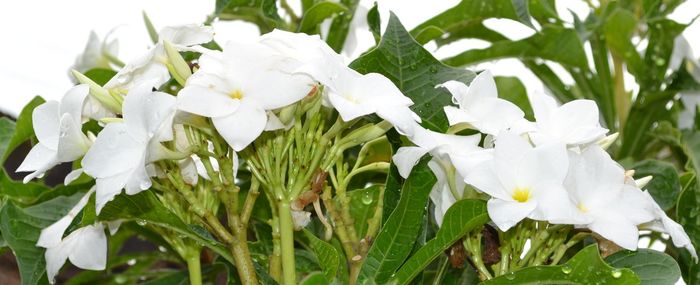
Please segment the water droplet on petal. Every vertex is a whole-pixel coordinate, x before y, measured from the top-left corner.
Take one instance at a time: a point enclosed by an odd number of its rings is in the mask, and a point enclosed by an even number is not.
[[[572,267],[568,265],[563,265],[561,268],[562,272],[565,274],[570,274],[572,271]]]

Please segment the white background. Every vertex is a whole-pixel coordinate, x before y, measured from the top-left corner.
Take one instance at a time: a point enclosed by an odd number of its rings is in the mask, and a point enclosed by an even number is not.
[[[27,102],[37,94],[49,99],[59,99],[72,84],[68,77],[68,70],[77,55],[82,52],[90,31],[94,29],[101,38],[116,27],[115,35],[120,41],[120,59],[127,61],[145,51],[150,43],[143,25],[141,11],[147,11],[157,28],[169,25],[202,22],[213,9],[215,1],[153,0],[144,1],[128,0],[116,1],[94,0],[80,0],[62,1],[41,0],[37,1],[14,1],[0,9],[0,54],[2,58],[0,65],[0,111],[15,116]],[[429,18],[457,4],[458,0],[413,1],[397,0],[379,0],[379,6],[385,25],[389,9],[397,14],[405,26],[410,29]],[[529,89],[542,89],[539,81],[516,60],[501,60],[496,62],[481,65],[475,68],[488,68],[498,75],[514,75],[523,78]],[[242,39],[255,37],[258,31],[253,25],[242,23],[221,22],[214,24],[219,42],[224,43],[230,39]],[[489,45],[479,41],[467,40],[435,50],[435,46],[427,45],[440,59],[470,48],[482,48]],[[515,38],[527,36],[533,32],[509,20],[493,20],[490,26]],[[700,1],[690,0],[673,13],[673,19],[686,23],[700,12]],[[584,18],[588,7],[581,1],[557,1],[558,11],[572,10]],[[695,55],[700,55],[700,25],[696,22],[685,33],[695,50]],[[367,33],[360,37],[360,45],[356,51],[360,53],[373,44],[371,36]],[[362,0],[363,5],[371,7],[373,0]]]

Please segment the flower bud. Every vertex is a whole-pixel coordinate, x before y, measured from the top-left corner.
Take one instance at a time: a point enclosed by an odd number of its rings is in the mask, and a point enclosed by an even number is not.
[[[168,69],[172,75],[180,85],[184,86],[187,79],[192,73],[188,64],[174,46],[168,41],[164,41],[163,45],[168,58]]]

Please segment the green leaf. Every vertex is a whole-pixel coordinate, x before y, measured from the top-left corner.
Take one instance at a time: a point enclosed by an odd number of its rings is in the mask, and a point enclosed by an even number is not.
[[[452,103],[452,95],[444,88],[435,88],[435,86],[450,80],[457,80],[468,84],[474,78],[474,73],[463,69],[452,68],[444,65],[437,60],[417,42],[412,38],[395,15],[391,14],[388,25],[380,43],[377,47],[354,61],[350,66],[362,74],[373,72],[380,73],[391,79],[404,94],[413,100],[414,104],[411,108],[423,119],[423,126],[436,131],[445,132],[449,126],[442,108]]]
[[[15,122],[5,117],[0,118],[0,155],[5,154],[9,144],[12,138],[16,127]],[[4,162],[0,159],[0,163]]]
[[[69,197],[62,196],[44,203],[23,209],[11,202],[5,205],[0,212],[0,231],[9,246],[13,251],[17,260],[23,285],[30,285],[42,283],[47,283],[46,274],[44,253],[45,249],[36,246],[41,230],[50,225],[65,215],[82,196],[81,192]]]
[[[482,225],[488,221],[488,215],[486,211],[486,205],[483,201],[477,200],[461,200],[449,208],[444,217],[443,224],[433,239],[429,241],[407,260],[405,264],[394,275],[393,280],[399,284],[407,284],[437,257],[458,240],[471,231]]]
[[[378,6],[377,2],[375,2],[372,8],[368,11],[367,16],[367,20],[368,26],[374,37],[375,41],[377,45],[381,39],[381,21],[380,14],[378,10]]]
[[[520,0],[462,0],[459,4],[430,19],[414,28],[410,34],[417,35],[422,32],[427,28],[431,26],[444,32],[451,35],[474,29],[477,26],[483,27],[480,22],[489,18],[504,18],[519,21],[526,25],[532,25],[528,16],[526,20],[523,13],[527,13],[527,7],[522,8]],[[436,38],[442,34],[433,33],[431,38],[424,38],[425,42]],[[517,10],[514,4],[520,6]],[[454,41],[460,37],[454,37]]]
[[[664,253],[649,249],[640,248],[636,251],[622,250],[606,258],[605,261],[614,267],[619,268],[630,268],[639,278],[642,285],[675,285],[681,276],[681,272],[678,264],[672,257]]]
[[[261,33],[266,33],[271,31],[277,27],[283,27],[285,24],[279,15],[277,9],[277,0],[216,0],[214,13],[207,19],[206,23],[209,24],[217,17],[221,20],[241,20],[250,22],[258,26]]]
[[[330,244],[318,238],[312,233],[307,230],[303,230],[303,232],[309,241],[311,248],[318,259],[320,265],[323,271],[323,275],[328,283],[330,283],[334,280],[340,264],[341,260],[339,255],[335,248]],[[346,262],[343,259],[342,262]]]
[[[331,282],[326,280],[324,274],[321,272],[312,272],[306,276],[301,280],[299,284],[302,285],[320,285],[331,284],[329,283]]]
[[[34,109],[46,101],[42,97],[36,96],[24,107],[17,118],[15,127],[14,134],[7,145],[0,161],[2,163],[4,163],[8,156],[21,144],[28,140],[34,136],[32,121],[32,114]]]
[[[597,244],[593,244],[581,250],[563,265],[545,266],[537,266],[529,267],[486,281],[480,284],[487,285],[510,284],[576,284],[585,285],[592,284],[625,285],[640,284],[640,280],[632,270],[626,268],[622,269],[617,269],[610,266],[603,261],[599,254]]]
[[[364,189],[359,189],[348,192],[348,195],[350,199],[350,213],[355,223],[355,228],[357,235],[361,237],[365,236],[368,226],[368,222],[373,216],[375,212],[378,199],[379,199],[379,194],[382,186],[375,185]]]
[[[400,192],[404,179],[401,177],[395,164],[392,162],[385,182],[384,199],[383,198],[382,218],[382,225],[384,225],[393,211],[396,207],[400,199]],[[392,153],[395,154],[402,144],[401,139],[401,135],[395,130],[391,128],[386,135],[391,147]]]
[[[487,61],[504,58],[536,59],[537,58],[555,61],[563,65],[583,69],[588,69],[588,65],[583,45],[575,30],[551,25],[545,25],[540,32],[530,37],[516,41],[501,41],[495,42],[489,47],[482,49],[475,49],[466,51],[443,61],[450,66],[461,66],[472,65]]]
[[[347,12],[334,18],[330,26],[328,34],[326,40],[327,44],[337,52],[340,53],[343,48],[349,32],[351,23],[360,0],[340,0],[339,2],[347,8]]]
[[[360,280],[372,280],[379,284],[385,284],[396,270],[401,266],[413,247],[413,242],[418,238],[422,224],[416,221],[422,221],[425,215],[431,189],[436,182],[436,178],[427,165],[430,157],[425,157],[414,168],[402,187],[400,201],[380,231],[372,245],[366,257],[360,272]]]
[[[644,64],[631,39],[637,27],[637,19],[632,12],[622,9],[615,9],[604,22],[603,29],[607,44],[614,55],[624,59],[628,71],[638,79],[644,78]]]
[[[498,91],[498,97],[507,100],[516,105],[525,113],[525,118],[529,120],[534,121],[534,113],[530,104],[526,89],[524,85],[519,78],[515,77],[511,77],[497,76],[495,79]]]
[[[96,83],[100,85],[103,85],[109,81],[117,72],[113,70],[101,68],[95,68],[87,71],[84,75],[91,79],[92,80]]]
[[[38,199],[40,195],[49,191],[49,188],[39,183],[33,182],[29,182],[25,184],[20,181],[14,181],[8,176],[4,169],[0,169],[0,197],[6,197],[16,202],[27,205],[34,203]]]
[[[678,174],[674,165],[667,162],[656,160],[646,160],[637,163],[631,168],[635,170],[635,179],[641,178],[652,174],[653,178],[645,188],[652,196],[656,202],[660,205],[662,209],[667,210],[675,206],[677,200],[681,190],[680,182]]]
[[[189,225],[185,223],[168,209],[164,207],[152,191],[144,191],[135,195],[120,194],[112,201],[106,204],[98,216],[98,220],[106,221],[119,220],[132,220],[140,222],[144,222],[170,229],[199,243],[211,249],[229,261],[233,263],[233,259],[228,249],[222,244],[212,238],[208,232],[205,234]]]
[[[305,12],[302,18],[298,31],[304,33],[312,33],[317,30],[320,23],[324,21],[324,20],[340,13],[347,12],[347,8],[340,4],[334,2],[328,1],[323,1],[315,4]]]

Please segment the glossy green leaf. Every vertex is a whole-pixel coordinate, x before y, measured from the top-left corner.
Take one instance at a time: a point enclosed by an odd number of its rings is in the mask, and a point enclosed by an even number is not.
[[[312,33],[317,30],[319,26],[325,19],[333,17],[333,16],[347,11],[347,8],[340,4],[335,2],[327,1],[323,1],[315,4],[305,12],[302,18],[298,31],[304,33]]]
[[[423,126],[436,131],[446,131],[448,127],[447,119],[443,111],[443,107],[451,104],[452,97],[446,89],[434,87],[450,80],[457,80],[468,84],[474,78],[474,73],[466,70],[448,67],[438,61],[426,50],[410,36],[396,16],[392,14],[385,32],[380,43],[376,48],[357,59],[349,66],[361,73],[377,72],[384,75],[393,81],[396,85],[405,95],[413,100],[414,104],[411,108],[421,117]]]
[[[377,2],[375,2],[372,8],[368,11],[367,16],[367,21],[369,28],[373,35],[376,43],[378,44],[381,39],[381,19],[379,11]]]
[[[87,71],[84,75],[91,79],[92,80],[96,83],[100,85],[103,85],[109,81],[117,72],[113,70],[100,68],[94,68],[96,69],[91,69]]]
[[[471,231],[482,225],[488,221],[488,215],[486,211],[486,203],[479,200],[461,200],[449,208],[444,217],[443,223],[441,227],[434,238],[429,241],[409,258],[406,262],[395,274],[392,281],[398,284],[407,284],[437,257],[457,241]]]
[[[330,283],[334,280],[339,267],[340,262],[346,262],[343,260],[341,260],[339,255],[336,249],[330,244],[318,238],[312,233],[306,230],[302,231],[306,237],[309,241],[311,248],[315,254],[323,271],[323,276],[328,283]]]
[[[540,285],[551,284],[578,284],[583,285],[596,284],[619,285],[627,285],[640,284],[640,280],[632,270],[626,268],[620,269],[614,268],[604,262],[599,254],[597,244],[593,244],[581,250],[568,261],[562,265],[546,266],[537,266],[529,267],[480,283],[484,285],[515,284],[536,284]]]
[[[673,258],[665,253],[649,249],[640,248],[636,251],[622,250],[604,259],[611,265],[617,268],[630,268],[639,278],[642,285],[673,285],[680,279],[681,275],[679,266]]]
[[[16,202],[26,205],[32,204],[34,202],[38,199],[40,195],[49,191],[49,188],[40,183],[30,182],[25,184],[20,181],[14,181],[8,176],[4,169],[0,169],[0,196],[8,198]]]
[[[637,163],[631,168],[635,170],[635,179],[651,175],[653,178],[644,189],[649,191],[649,192],[657,203],[665,210],[667,210],[675,206],[677,200],[681,190],[680,180],[678,174],[674,165],[667,162],[656,160],[646,160]]]
[[[8,156],[21,144],[28,140],[34,136],[32,121],[32,114],[34,109],[46,101],[42,97],[36,96],[24,107],[17,118],[15,127],[14,134],[7,145],[0,161],[4,163]]]
[[[354,17],[357,7],[359,3],[359,0],[340,0],[339,2],[347,8],[347,12],[342,15],[335,17],[331,23],[328,34],[326,38],[327,44],[337,52],[340,53],[344,47],[346,40],[350,30],[352,20]]]
[[[423,220],[426,213],[430,190],[436,182],[435,176],[427,166],[429,158],[425,157],[414,168],[402,187],[400,201],[376,237],[366,257],[360,272],[360,280],[372,280],[378,284],[386,283],[409,255],[413,247],[413,243],[417,238],[421,229],[421,223],[417,222]]]
[[[351,191],[348,194],[350,201],[350,213],[355,223],[355,228],[357,235],[361,237],[365,236],[368,226],[368,222],[373,216],[375,212],[378,199],[379,199],[380,187],[378,184],[364,189],[359,189]]]
[[[575,67],[582,69],[587,69],[588,67],[586,56],[582,43],[575,30],[551,25],[543,26],[540,32],[530,37],[517,41],[501,41],[495,42],[489,47],[482,49],[475,49],[469,50],[444,60],[445,63],[452,66],[465,66],[502,58],[541,59],[551,60],[562,64],[566,66]]]
[[[144,191],[135,195],[120,194],[112,201],[106,204],[98,216],[98,220],[106,221],[119,220],[131,220],[148,223],[170,229],[199,243],[211,249],[229,261],[233,263],[233,259],[228,249],[222,244],[212,238],[210,234],[195,230],[192,226],[188,225],[162,205],[160,201],[151,191]]]
[[[637,27],[637,19],[632,12],[622,9],[616,9],[610,16],[605,19],[603,27],[605,37],[610,50],[617,56],[624,59],[629,72],[639,79],[644,78],[644,64],[640,55],[631,41],[631,38]]]
[[[311,273],[304,277],[299,283],[301,285],[322,285],[331,284],[330,282],[326,280],[324,274],[321,272],[311,272]]]
[[[217,17],[222,20],[241,20],[250,22],[258,26],[262,34],[270,31],[279,26],[283,26],[284,23],[278,13],[276,0],[216,0],[214,13],[207,19],[207,23],[211,23]]]
[[[3,116],[0,120],[0,155],[5,154],[10,142],[12,138],[16,127],[15,122]],[[4,161],[0,159],[0,164]]]
[[[46,279],[45,268],[46,264],[44,256],[45,248],[35,247],[42,229],[50,225],[65,215],[82,196],[81,192],[70,196],[62,196],[44,203],[25,208],[20,208],[11,202],[5,205],[0,212],[0,232],[10,248],[12,249],[16,257],[23,285],[45,284],[48,280]]]

